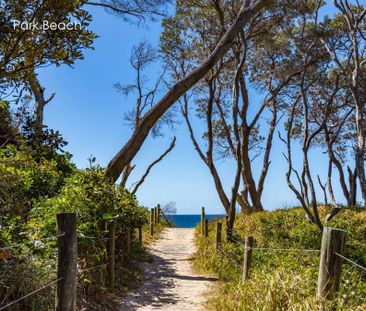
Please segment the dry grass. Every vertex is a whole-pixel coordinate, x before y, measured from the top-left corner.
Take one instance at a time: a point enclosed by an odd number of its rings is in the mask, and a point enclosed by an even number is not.
[[[210,237],[206,240],[201,238],[198,234],[196,239],[198,247],[195,264],[198,269],[217,274],[220,278],[219,287],[208,299],[208,309],[224,311],[248,311],[258,310],[262,311],[283,310],[294,311],[343,310],[366,311],[366,273],[344,262],[340,292],[338,298],[332,302],[320,302],[316,300],[316,292],[319,258],[318,252],[296,252],[253,251],[253,262],[250,279],[243,283],[241,281],[241,269],[243,253],[243,245],[223,242],[221,253],[217,253],[214,248],[214,223],[210,223]],[[317,228],[304,220],[302,209],[293,209],[272,212],[265,212],[252,215],[239,215],[236,227],[236,238],[241,240],[248,235],[254,235],[257,247],[303,248],[320,249],[320,234]],[[346,229],[348,233],[347,250],[346,255],[364,266],[366,262],[366,211],[348,210],[339,215],[329,226]]]

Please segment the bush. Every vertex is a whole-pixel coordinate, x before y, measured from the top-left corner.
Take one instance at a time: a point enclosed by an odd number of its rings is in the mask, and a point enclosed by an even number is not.
[[[146,223],[148,218],[147,209],[139,206],[136,198],[125,189],[116,188],[114,184],[105,179],[103,169],[98,167],[85,170],[77,170],[73,168],[73,174],[66,178],[65,173],[59,170],[57,161],[44,159],[38,163],[28,152],[9,147],[0,151],[0,182],[6,186],[2,190],[0,248],[0,295],[2,303],[10,302],[34,290],[56,278],[56,214],[66,212],[73,212],[77,213],[78,251],[78,269],[89,269],[106,263],[107,224],[115,221],[117,239],[116,248],[118,267],[116,281],[121,280],[121,285],[131,282],[132,277],[136,278],[137,268],[131,264],[125,250],[124,237],[128,228],[136,228]],[[78,303],[83,304],[86,296],[105,299],[106,287],[106,267],[104,266],[96,271],[87,271],[79,274],[78,290],[79,296]],[[26,299],[16,306],[12,310],[33,310],[33,305],[39,310],[50,310],[54,302],[52,287],[39,294]],[[142,252],[141,248],[137,247],[135,251]]]
[[[14,146],[10,145],[4,149],[0,149],[0,225],[2,228],[0,235],[2,241],[9,241],[10,236],[4,236],[4,230],[9,234],[16,234],[16,232],[28,218],[28,214],[32,209],[36,202],[57,195],[64,184],[65,178],[71,174],[74,169],[65,157],[58,154],[57,159],[48,159],[42,158],[38,162],[33,158],[30,150],[18,151]],[[58,169],[62,161],[63,170]]]

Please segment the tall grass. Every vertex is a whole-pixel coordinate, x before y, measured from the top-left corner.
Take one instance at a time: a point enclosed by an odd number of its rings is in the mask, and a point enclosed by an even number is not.
[[[307,222],[302,209],[291,209],[271,212],[263,212],[251,215],[240,214],[235,225],[235,237],[239,242],[243,242],[245,236],[252,235],[256,241],[254,247],[269,248],[300,248],[300,251],[253,250],[253,260],[249,279],[243,283],[241,281],[243,250],[243,245],[239,243],[228,243],[224,241],[220,252],[216,251],[214,245],[214,222],[209,222],[209,239],[202,239],[197,230],[196,239],[198,249],[195,262],[197,268],[204,271],[217,274],[220,280],[217,290],[208,298],[208,309],[225,311],[254,310],[355,310],[359,311],[366,310],[366,273],[344,261],[340,292],[337,299],[332,302],[321,303],[316,300],[316,291],[319,261],[319,252],[309,252],[305,249],[320,249],[321,235],[317,227]],[[366,266],[366,211],[348,209],[341,212],[328,226],[345,229],[347,233],[346,256],[362,265]],[[326,210],[322,209],[320,213],[324,216]]]

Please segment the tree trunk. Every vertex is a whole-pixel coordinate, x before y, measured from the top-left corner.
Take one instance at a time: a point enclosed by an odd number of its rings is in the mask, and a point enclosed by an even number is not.
[[[35,101],[36,105],[35,110],[35,132],[37,136],[37,138],[42,136],[43,132],[44,109],[44,108],[53,98],[55,94],[52,94],[49,99],[46,100],[44,96],[44,89],[41,85],[34,70],[34,68],[33,68],[27,72],[27,80],[29,84],[31,93],[33,94]]]
[[[112,159],[109,164],[106,171],[106,176],[115,181],[117,180],[125,166],[129,164],[142,146],[150,131],[155,124],[164,113],[186,92],[209,72],[212,67],[224,56],[237,36],[246,24],[264,8],[273,2],[273,0],[257,0],[247,9],[244,1],[236,19],[232,25],[218,43],[215,49],[203,63],[180,81],[176,83],[154,107],[143,117],[129,140]]]
[[[349,187],[350,191],[349,192],[348,205],[353,206],[355,206],[357,203],[357,168],[355,168],[353,173],[349,166],[347,166],[348,173],[349,177]]]
[[[328,191],[330,195],[331,203],[333,205],[337,204],[336,203],[335,197],[333,189],[332,178],[332,165],[333,165],[331,157],[329,155],[328,160],[328,170],[327,181]]]
[[[356,153],[356,162],[357,174],[360,184],[361,194],[364,202],[364,206],[366,203],[366,188],[365,169],[364,165],[365,147],[365,128],[362,107],[359,107],[359,103],[356,103],[356,121],[357,137],[358,143]]]
[[[244,184],[243,189],[239,195],[238,193],[237,201],[241,209],[241,212],[250,212],[251,208],[251,206],[248,200],[248,190],[246,186]]]
[[[242,153],[242,169],[243,179],[248,188],[248,190],[252,203],[253,208],[252,208],[255,212],[259,211],[263,211],[263,207],[261,203],[260,197],[257,191],[256,186],[251,170],[251,162],[249,156],[249,135],[250,135],[247,130],[243,130]]]

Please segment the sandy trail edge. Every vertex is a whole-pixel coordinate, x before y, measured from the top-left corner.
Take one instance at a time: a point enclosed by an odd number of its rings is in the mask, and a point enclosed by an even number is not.
[[[170,228],[164,231],[160,239],[150,246],[149,250],[154,258],[153,263],[143,263],[144,277],[142,285],[138,290],[128,293],[123,299],[123,303],[119,311],[150,310],[176,310],[180,311],[191,310],[204,310],[203,305],[205,298],[205,293],[211,290],[217,279],[195,274],[191,266],[191,259],[195,251],[194,240],[194,229]]]

